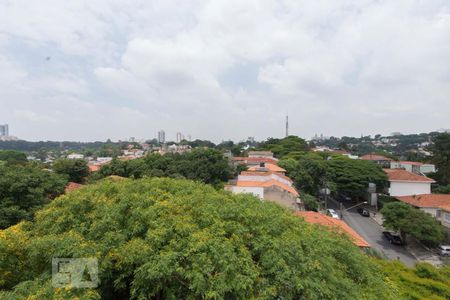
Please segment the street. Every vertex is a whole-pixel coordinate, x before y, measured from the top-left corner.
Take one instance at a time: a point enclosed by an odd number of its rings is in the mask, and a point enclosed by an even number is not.
[[[377,223],[373,219],[368,217],[364,217],[357,213],[356,208],[349,211],[343,211],[343,219],[346,223],[366,240],[371,246],[371,247],[380,251],[386,255],[390,259],[398,259],[408,266],[413,267],[417,261],[416,259],[401,246],[390,244],[388,240],[384,237],[382,233],[385,230]],[[338,207],[333,200],[328,203],[330,207],[338,211]]]

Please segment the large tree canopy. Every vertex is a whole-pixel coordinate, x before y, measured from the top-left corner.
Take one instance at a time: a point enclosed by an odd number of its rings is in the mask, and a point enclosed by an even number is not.
[[[26,156],[25,153],[17,151],[11,150],[0,150],[0,161],[4,161],[8,163],[9,164],[24,164],[28,161]]]
[[[367,191],[369,183],[375,183],[379,190],[387,184],[387,176],[378,165],[369,161],[352,159],[342,156],[335,156],[327,162],[333,174],[331,177],[338,191],[346,193],[351,196],[356,197],[363,197]]]
[[[105,176],[116,175],[124,177],[140,178],[146,176],[184,178],[201,181],[202,182],[212,184],[216,186],[229,179],[232,173],[228,161],[220,151],[212,149],[195,149],[191,151],[183,154],[165,154],[167,155],[153,154],[147,155],[146,157],[129,161],[121,161],[117,159],[113,160],[111,164],[105,165],[100,171],[100,175]]]
[[[282,139],[270,138],[266,141],[261,143],[258,148],[260,149],[272,151],[276,157],[281,158],[284,156],[289,154],[294,155],[295,153],[299,153],[307,151],[309,147],[305,140],[297,136],[288,136]]]
[[[436,176],[439,182],[445,185],[450,183],[450,133],[442,133],[433,139],[434,144],[431,148],[433,155],[433,163],[436,164],[437,172]]]
[[[61,158],[56,160],[53,165],[53,169],[56,173],[66,175],[69,181],[78,183],[82,183],[89,174],[89,168],[86,161],[82,159],[73,159]]]
[[[20,165],[8,166],[0,166],[0,228],[5,228],[15,224],[23,219],[30,219],[33,215],[34,211],[38,209],[52,198],[62,193],[67,182],[63,177],[55,174],[47,170],[43,170],[39,167],[28,164],[24,166]]]
[[[250,195],[234,195],[225,191],[217,191],[210,186],[185,180],[154,178],[135,180],[104,180],[94,185],[85,187],[58,198],[37,214],[35,221],[23,223],[0,232],[0,286],[2,299],[20,299],[33,296],[37,299],[47,299],[57,296],[65,300],[77,296],[83,299],[307,299],[395,299],[394,290],[389,288],[376,265],[345,237],[308,224],[288,211],[273,203],[263,202]],[[80,289],[51,289],[51,260],[55,257],[96,257],[99,261],[100,286],[96,290]]]
[[[439,222],[429,214],[419,209],[414,208],[409,205],[402,202],[397,201],[395,202],[391,202],[384,205],[381,211],[383,215],[383,224],[385,227],[399,231],[404,236],[407,234],[413,236],[424,243],[432,246],[436,246],[441,242],[442,242],[445,236],[442,228]]]

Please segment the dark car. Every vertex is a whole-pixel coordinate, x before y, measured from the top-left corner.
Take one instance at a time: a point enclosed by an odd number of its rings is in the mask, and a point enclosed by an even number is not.
[[[383,234],[388,240],[391,244],[402,245],[403,243],[401,237],[399,235],[392,232],[387,231],[383,231]]]
[[[370,213],[367,209],[363,208],[359,208],[358,207],[357,212],[360,214],[365,217],[370,217]]]

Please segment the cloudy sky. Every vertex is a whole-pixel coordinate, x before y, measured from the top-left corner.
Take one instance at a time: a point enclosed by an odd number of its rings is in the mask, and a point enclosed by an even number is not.
[[[284,136],[284,116],[289,113],[290,133],[309,138],[316,133],[335,136],[401,132],[426,132],[441,128],[450,128],[450,2],[446,0],[359,0],[355,1],[295,0],[280,1],[252,0],[177,1],[121,0],[39,0],[0,0],[0,123],[10,123],[10,134],[31,140],[76,140],[83,141],[128,138],[153,138],[159,129],[164,129],[168,138],[173,140],[178,131],[193,137],[218,141],[230,139],[239,140],[251,136],[261,139]]]

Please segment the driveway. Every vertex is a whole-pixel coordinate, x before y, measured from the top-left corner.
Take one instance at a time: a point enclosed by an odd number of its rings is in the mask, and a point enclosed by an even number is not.
[[[386,238],[382,234],[383,228],[371,218],[362,216],[356,212],[356,208],[349,211],[344,211],[343,215],[343,219],[346,223],[366,240],[371,246],[371,247],[380,251],[385,254],[388,258],[393,260],[398,259],[408,266],[413,267],[417,261],[414,257],[401,246],[390,244]],[[334,208],[338,211],[337,205],[330,200],[329,206]]]

